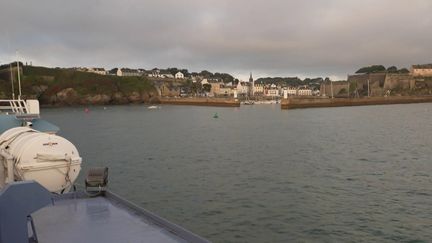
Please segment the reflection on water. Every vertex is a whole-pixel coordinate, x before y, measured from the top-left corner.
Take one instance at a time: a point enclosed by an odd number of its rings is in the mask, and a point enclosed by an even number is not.
[[[85,164],[84,170],[90,166],[105,165],[110,167],[110,188],[138,204],[215,242],[231,242],[346,241],[427,241],[432,238],[432,160],[432,129],[430,104],[330,108],[281,111],[277,105],[261,105],[226,108],[169,106],[154,111],[144,106],[93,107],[88,114],[81,108],[44,109],[42,116],[62,128],[60,134],[71,140],[78,148]],[[219,119],[212,118],[217,111]]]

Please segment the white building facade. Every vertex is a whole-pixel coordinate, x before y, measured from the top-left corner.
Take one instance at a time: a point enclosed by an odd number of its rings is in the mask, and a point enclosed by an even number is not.
[[[184,79],[184,74],[180,72],[178,72],[175,74],[175,78],[178,79]]]
[[[310,89],[299,89],[298,92],[298,96],[312,96],[312,90]]]

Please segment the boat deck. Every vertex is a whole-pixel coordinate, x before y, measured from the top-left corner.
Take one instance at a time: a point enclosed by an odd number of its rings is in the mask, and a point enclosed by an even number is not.
[[[39,242],[44,242],[48,243],[61,242],[65,243],[74,242],[116,242],[208,242],[208,241],[180,227],[165,220],[156,215],[144,210],[108,191],[105,196],[93,197],[89,197],[82,193],[72,193],[61,195],[54,199],[53,205],[43,208],[32,214]]]

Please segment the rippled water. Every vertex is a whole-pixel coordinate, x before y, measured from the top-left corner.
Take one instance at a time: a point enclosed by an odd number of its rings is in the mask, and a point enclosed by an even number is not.
[[[432,118],[432,104],[426,104],[379,106],[311,109],[281,111],[277,105],[259,105],[236,108],[224,108],[165,106],[158,110],[150,110],[143,106],[93,107],[88,115],[80,108],[43,109],[43,117],[61,127],[60,134],[71,140],[78,148],[84,160],[84,170],[90,166],[103,165],[110,167],[110,188],[140,205],[190,230],[215,242],[386,242],[400,241],[427,242],[432,238]],[[219,119],[212,118],[217,111]]]

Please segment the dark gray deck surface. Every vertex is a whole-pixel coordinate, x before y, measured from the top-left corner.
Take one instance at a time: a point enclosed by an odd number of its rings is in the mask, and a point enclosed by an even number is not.
[[[162,227],[151,222],[151,219],[147,219],[141,215],[129,209],[117,201],[104,197],[96,197],[94,198],[63,199],[55,201],[54,206],[48,206],[38,211],[32,215],[35,223],[37,235],[40,242],[51,243],[101,242],[114,243],[125,242],[187,242]]]

